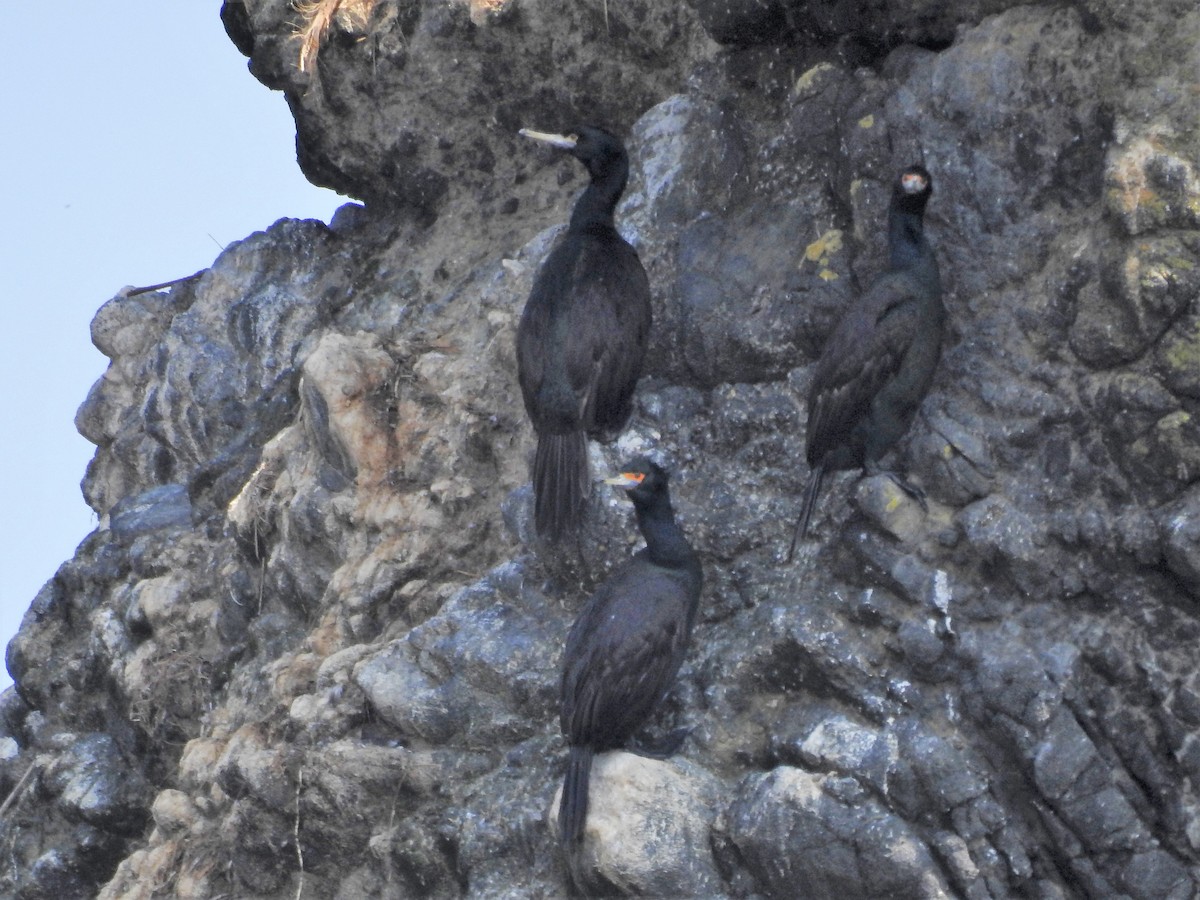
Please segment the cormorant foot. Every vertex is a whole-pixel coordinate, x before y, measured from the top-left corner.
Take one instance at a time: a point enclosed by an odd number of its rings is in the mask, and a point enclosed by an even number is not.
[[[629,752],[651,759],[665,759],[674,756],[684,741],[691,734],[693,727],[682,727],[674,730],[656,739],[641,742],[628,748]]]
[[[899,474],[895,472],[886,472],[887,476],[904,492],[920,505],[923,512],[928,513],[928,505],[925,491],[918,486],[908,481]]]
[[[904,476],[895,471],[882,469],[867,464],[864,468],[864,473],[869,476],[874,475],[883,475],[887,477],[899,488],[921,506],[923,512],[928,513],[928,505],[925,490],[907,480]]]

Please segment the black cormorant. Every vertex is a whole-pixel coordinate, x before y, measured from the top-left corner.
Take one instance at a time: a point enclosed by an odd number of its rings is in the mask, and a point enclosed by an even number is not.
[[[521,129],[522,135],[566,150],[585,164],[592,180],[576,203],[566,232],[539,270],[517,331],[518,372],[525,405],[539,438],[534,465],[535,519],[538,533],[554,542],[577,529],[589,488],[586,437],[608,441],[616,437],[630,419],[633,392],[640,375],[651,318],[649,281],[636,252],[614,227],[614,210],[626,184],[629,165],[621,140],[598,127],[581,126],[562,136]]]
[[[570,749],[558,818],[560,837],[578,884],[576,867],[588,808],[589,777],[594,754],[623,747],[637,729],[646,721],[674,681],[689,642],[702,586],[701,563],[675,520],[669,496],[667,473],[651,461],[641,457],[627,464],[622,474],[605,482],[626,487],[647,545],[598,589],[571,628],[564,652],[561,685],[560,724]]]
[[[904,170],[897,179],[889,206],[889,268],[845,313],[834,329],[818,362],[808,396],[807,459],[811,471],[804,493],[802,509],[787,556],[791,560],[798,540],[806,535],[825,471],[862,467],[869,473],[877,471],[877,462],[908,429],[933,377],[940,353],[945,317],[938,266],[923,229],[923,214],[933,186],[927,169],[916,164]],[[893,474],[898,485],[919,498],[921,493]]]

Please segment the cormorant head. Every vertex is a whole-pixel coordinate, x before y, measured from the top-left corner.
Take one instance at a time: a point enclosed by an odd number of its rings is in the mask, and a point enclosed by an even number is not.
[[[901,210],[921,215],[932,192],[932,180],[929,172],[921,164],[915,164],[903,170],[898,177],[893,192],[893,204]]]
[[[666,494],[669,476],[666,471],[647,457],[637,457],[625,464],[619,475],[604,480],[606,484],[625,488],[632,501],[647,500],[656,494]]]
[[[623,178],[628,169],[628,155],[621,140],[606,130],[595,126],[579,125],[562,134],[540,132],[525,128],[519,130],[521,135],[567,151],[583,163],[593,180],[599,180],[618,172]]]

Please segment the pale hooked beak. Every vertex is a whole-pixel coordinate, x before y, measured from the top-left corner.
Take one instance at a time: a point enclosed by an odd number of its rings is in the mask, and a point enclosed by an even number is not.
[[[545,143],[558,148],[568,150],[574,149],[578,142],[578,138],[573,135],[563,135],[536,131],[528,128],[523,128],[518,131],[521,136]]]
[[[609,485],[626,488],[631,488],[641,484],[645,477],[645,473],[621,473],[620,475],[604,479],[604,483]]]

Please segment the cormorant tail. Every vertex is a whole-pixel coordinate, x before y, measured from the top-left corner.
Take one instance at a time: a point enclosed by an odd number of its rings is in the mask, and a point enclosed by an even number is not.
[[[579,430],[560,434],[539,434],[534,466],[535,518],[537,532],[552,542],[557,542],[565,535],[576,531],[580,523],[588,486],[587,438],[584,431]]]
[[[811,471],[804,491],[801,512],[797,522],[787,556],[787,562],[791,563],[798,540],[806,537],[810,522],[821,486],[825,470],[824,462],[817,464]]]
[[[582,842],[587,813],[590,776],[594,752],[591,746],[571,744],[560,804],[558,819],[561,845],[572,858],[576,855]]]

